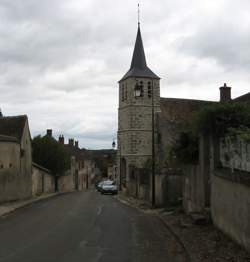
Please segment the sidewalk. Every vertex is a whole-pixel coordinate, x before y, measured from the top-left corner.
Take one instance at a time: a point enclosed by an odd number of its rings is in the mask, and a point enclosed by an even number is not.
[[[220,231],[214,227],[211,222],[204,223],[199,225],[195,224],[191,217],[182,212],[181,208],[172,209],[168,208],[152,209],[149,204],[144,202],[144,201],[125,196],[121,194],[116,197],[117,199],[125,204],[132,206],[144,212],[154,214],[160,217],[173,234],[180,240],[190,257],[190,261],[195,262],[250,262],[250,253],[238,245]]]
[[[6,215],[11,212],[15,211],[17,209],[25,206],[30,205],[41,200],[46,199],[57,195],[60,193],[53,193],[49,194],[43,195],[40,196],[25,200],[16,201],[2,204],[0,206],[0,217]]]

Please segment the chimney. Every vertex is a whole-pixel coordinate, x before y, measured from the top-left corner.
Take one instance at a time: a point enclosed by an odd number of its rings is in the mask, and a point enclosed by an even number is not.
[[[77,141],[75,141],[75,147],[78,148],[79,148],[79,142]]]
[[[59,137],[59,143],[63,145],[64,145],[64,137],[65,136],[61,135]]]
[[[68,141],[68,143],[70,146],[74,146],[74,139],[72,138],[71,137]]]
[[[231,101],[231,87],[228,87],[226,83],[224,83],[224,86],[220,87],[220,102],[226,102]]]
[[[48,137],[52,137],[52,129],[47,129],[47,135]]]

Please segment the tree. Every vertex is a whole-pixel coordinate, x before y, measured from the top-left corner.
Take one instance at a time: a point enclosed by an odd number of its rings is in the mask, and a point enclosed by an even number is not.
[[[63,145],[59,143],[53,138],[48,136],[45,136],[41,137],[40,135],[33,138],[32,145],[33,153],[32,151],[33,157],[33,161],[38,164],[50,170],[54,176],[59,176],[64,174],[66,170],[70,169],[70,156],[66,151]]]

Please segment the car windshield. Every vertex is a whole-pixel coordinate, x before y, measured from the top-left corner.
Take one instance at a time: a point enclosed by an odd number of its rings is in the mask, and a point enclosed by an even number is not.
[[[103,185],[113,185],[114,183],[114,181],[108,180],[107,180],[103,182]]]

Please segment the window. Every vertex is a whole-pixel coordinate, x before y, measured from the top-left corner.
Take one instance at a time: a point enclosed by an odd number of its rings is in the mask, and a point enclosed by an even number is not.
[[[250,161],[250,143],[246,143],[246,149],[247,161]]]
[[[151,82],[148,82],[148,97],[150,98],[152,95],[152,91]]]
[[[124,101],[124,85],[122,85],[121,90],[121,97],[122,95],[121,100]]]
[[[127,85],[126,83],[125,90],[125,95],[124,100],[127,100]]]
[[[144,88],[143,81],[140,81],[139,88],[140,86],[141,93],[141,97],[145,96],[144,95]]]

